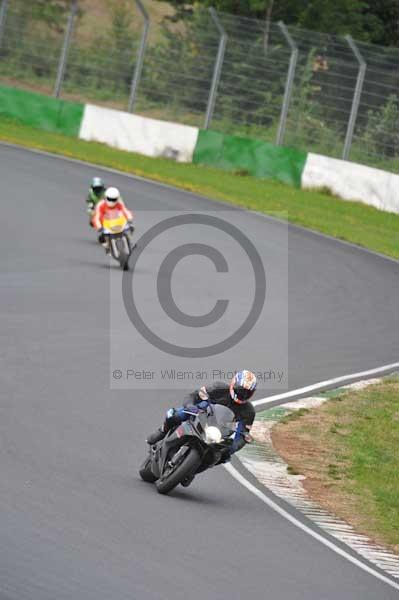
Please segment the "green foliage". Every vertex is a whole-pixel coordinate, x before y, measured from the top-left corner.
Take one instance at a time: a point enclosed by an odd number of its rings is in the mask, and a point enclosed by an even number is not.
[[[44,22],[52,29],[58,32],[63,32],[63,24],[65,21],[66,13],[70,11],[71,5],[70,0],[36,0],[26,7],[29,8],[31,18],[37,21]]]
[[[394,157],[399,155],[399,109],[398,98],[395,94],[391,94],[388,98],[386,104],[377,110],[369,110],[367,125],[362,136],[362,140],[370,152],[384,158]]]
[[[365,13],[367,6],[367,2],[359,0],[315,0],[306,4],[299,18],[299,22],[300,26],[310,29],[316,29],[319,31],[340,34],[344,34],[351,33],[354,37],[361,38],[364,27]]]
[[[245,128],[249,131],[253,127],[257,127],[258,137],[264,138],[265,132],[270,129],[276,129],[284,92],[285,74],[282,70],[281,76],[265,78],[266,57],[263,49],[264,37],[260,35],[251,39],[245,39],[245,45],[232,43],[227,46],[226,55],[227,65],[222,72],[217,103],[215,110],[215,119],[223,119]],[[271,61],[280,59],[281,48],[269,47],[267,59]]]
[[[395,47],[399,46],[399,4],[398,0],[380,0],[378,3],[373,0],[368,0],[365,12],[367,17],[364,21],[361,39],[377,44]]]
[[[313,72],[312,68],[317,50],[313,49],[308,53],[306,62],[300,70],[300,76],[296,82],[293,91],[293,105],[291,110],[290,119],[295,125],[295,138],[302,138],[308,126],[307,122],[314,123],[315,119],[319,116],[319,107],[314,98]],[[309,132],[312,136],[312,131]]]
[[[190,19],[186,19],[182,28],[177,29],[167,22],[163,26],[161,35],[156,46],[148,48],[140,94],[145,96],[153,106],[163,106],[167,104],[185,112],[197,113],[204,117],[211,85],[219,39],[216,29],[211,21],[207,11],[196,11]],[[274,59],[284,64],[288,63],[287,50],[283,47],[270,47],[267,57],[265,56],[263,36],[260,32],[258,36],[247,36],[237,44],[232,36],[226,46],[225,60],[218,89],[212,127],[219,130],[230,130],[231,132],[257,136],[263,139],[274,139],[281,107],[286,73],[284,68],[274,77],[265,78],[266,58],[271,63]]]
[[[196,8],[203,7],[207,8],[212,7],[219,11],[241,16],[262,19],[270,18],[275,21],[282,19],[287,23],[298,23],[301,12],[307,5],[306,0],[198,0],[160,0],[158,1],[167,2],[174,7],[176,12],[172,18],[167,18],[172,20],[177,21],[192,13]]]
[[[341,133],[338,129],[336,122],[329,123],[330,115],[322,96],[323,88],[318,82],[313,69],[316,56],[316,49],[312,48],[308,53],[305,61],[298,66],[298,77],[294,86],[291,107],[289,114],[285,143],[290,146],[337,155],[342,147]]]
[[[214,28],[209,27],[209,13],[202,11],[198,11],[185,23],[185,27],[177,30],[168,23],[163,24],[160,37],[157,45],[147,49],[146,60],[144,66],[142,88],[147,99],[154,105],[164,106],[169,105],[180,111],[205,114],[206,105],[211,82],[215,58],[215,47],[217,47],[217,35]]]
[[[104,39],[104,46],[113,59],[111,69],[111,73],[107,74],[107,78],[114,73],[114,82],[120,82],[119,88],[127,90],[132,77],[135,58],[134,47],[137,42],[137,37],[134,33],[133,29],[132,8],[129,0],[114,0],[109,3],[109,7],[111,18],[111,30],[110,35],[107,31],[106,39]]]
[[[131,48],[132,26],[132,9],[130,3],[126,0],[118,1],[114,0],[108,3],[111,17],[111,36],[107,35],[107,40],[108,44],[111,43],[115,52],[122,54],[126,52],[126,50]]]
[[[362,41],[389,46],[399,45],[399,3],[395,0],[382,0],[378,3],[373,0],[315,0],[306,4],[298,16],[298,25],[314,30],[343,35],[349,33],[354,37]]]
[[[172,5],[175,9],[176,13],[172,18],[168,17],[168,20],[172,20],[176,21],[193,14],[194,8],[199,6],[204,7],[213,7],[218,10],[244,16],[250,16],[260,18],[264,18],[268,7],[270,3],[273,3],[273,0],[201,0],[198,2],[195,0],[159,0],[161,1],[165,1]]]
[[[137,35],[133,27],[132,8],[129,0],[111,0],[108,5],[108,27],[97,32],[87,45],[76,47],[72,46],[66,80],[64,86],[65,91],[74,92],[78,88],[79,92],[103,101],[114,100],[121,98],[127,99],[135,63],[137,42]]]
[[[25,3],[20,0],[15,0],[10,3],[5,24],[5,34],[2,39],[0,68],[2,73],[8,73],[12,76],[25,79],[32,78],[44,78],[55,77],[56,61],[60,51],[63,30],[66,20],[65,13],[65,5],[57,2],[50,2],[48,6],[39,0],[33,4]]]
[[[176,13],[173,20],[178,20],[198,6],[206,7],[213,6],[218,10],[242,16],[265,19],[271,16],[273,21],[283,20],[287,24],[291,24],[317,31],[339,34],[345,34],[349,33],[354,37],[364,41],[389,46],[399,46],[399,2],[395,0],[381,0],[377,2],[373,0],[315,0],[311,2],[305,0],[161,0],[166,1],[174,6]]]

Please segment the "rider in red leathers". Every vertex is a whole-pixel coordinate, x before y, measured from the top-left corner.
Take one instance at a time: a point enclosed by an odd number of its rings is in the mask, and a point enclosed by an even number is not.
[[[121,215],[123,215],[127,220],[133,232],[133,213],[129,210],[128,210],[121,197],[118,188],[110,187],[105,192],[104,199],[97,203],[92,221],[94,226],[99,233],[99,242],[107,248],[107,243],[103,231],[103,223],[105,219],[114,219]]]

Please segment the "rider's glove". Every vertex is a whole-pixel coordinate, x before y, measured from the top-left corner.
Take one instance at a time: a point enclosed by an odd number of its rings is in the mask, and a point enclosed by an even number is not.
[[[202,410],[206,410],[208,408],[209,404],[210,403],[206,400],[202,400],[202,401],[196,404],[197,407]]]

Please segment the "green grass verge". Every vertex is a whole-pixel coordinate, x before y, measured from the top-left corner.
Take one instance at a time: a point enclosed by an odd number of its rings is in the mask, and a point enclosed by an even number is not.
[[[347,479],[345,486],[349,492],[356,494],[359,509],[375,530],[380,533],[391,544],[399,546],[399,384],[396,380],[370,387],[363,391],[354,394],[348,393],[341,402],[331,400],[327,407],[328,412],[336,418],[336,425],[332,427],[331,435],[336,451],[336,455],[347,456],[347,465],[335,468]]]
[[[327,506],[373,538],[390,545],[399,553],[399,378],[387,378],[380,384],[370,386],[358,392],[347,391],[329,400],[319,408],[304,413],[296,420],[278,425],[284,433],[284,428],[290,427],[285,434],[295,448],[295,454],[289,461],[297,472],[305,475],[311,483],[309,489],[312,496],[312,481],[316,483],[316,490],[321,491],[321,503],[327,502]],[[284,445],[284,438],[279,442]]]
[[[79,140],[58,134],[49,133],[10,121],[0,122],[0,140],[47,151],[110,167],[166,183],[236,205],[268,214],[287,214],[290,222],[357,244],[399,259],[399,216],[381,211],[360,203],[343,201],[321,192],[302,191],[271,180],[262,180],[247,176],[239,176],[216,169],[190,164],[181,164],[165,159],[155,159],[114,149],[102,144]]]

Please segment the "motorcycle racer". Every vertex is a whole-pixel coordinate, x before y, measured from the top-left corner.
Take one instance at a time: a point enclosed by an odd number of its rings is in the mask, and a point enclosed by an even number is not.
[[[87,198],[86,197],[87,211],[90,216],[90,225],[94,227],[92,220],[93,214],[96,206],[104,197],[105,189],[105,185],[101,178],[95,176],[92,180]]]
[[[98,202],[95,208],[93,219],[93,224],[99,233],[99,242],[107,248],[107,243],[103,231],[103,220],[116,218],[120,215],[123,215],[127,220],[132,233],[134,229],[133,224],[133,213],[127,209],[118,189],[114,187],[111,187],[106,189],[103,199]]]
[[[248,370],[237,371],[229,384],[217,382],[209,386],[204,386],[190,394],[183,407],[169,409],[166,414],[166,418],[162,427],[147,438],[147,443],[152,445],[164,438],[167,432],[176,427],[183,421],[190,418],[186,411],[194,412],[205,408],[210,404],[221,404],[233,411],[237,423],[235,435],[230,448],[223,458],[222,462],[228,461],[233,453],[241,449],[251,439],[250,432],[255,416],[255,410],[250,401],[257,387],[256,375]]]

